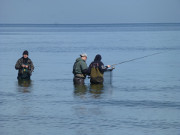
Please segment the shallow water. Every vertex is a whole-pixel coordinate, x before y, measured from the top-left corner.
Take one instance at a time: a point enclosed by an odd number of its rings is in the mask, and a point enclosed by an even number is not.
[[[37,27],[9,27],[1,26],[0,29],[0,116],[0,135],[38,134],[47,135],[51,134],[76,135],[115,135],[119,134],[134,135],[169,135],[173,133],[173,135],[180,135],[180,69],[180,26],[176,24],[176,26],[135,26],[115,26],[111,27],[91,26],[84,27],[76,26],[67,27],[59,26],[53,27],[49,26]],[[85,86],[74,86],[72,82],[73,75],[72,72],[72,67],[75,60],[81,52],[86,52],[88,56],[87,64],[90,64],[96,54],[101,54],[105,65],[118,63],[127,60],[159,52],[163,53],[120,65],[115,66],[113,73],[112,83],[101,85],[90,85],[89,80],[87,78]],[[14,68],[17,59],[21,57],[22,53],[26,48],[29,52],[29,56],[34,63],[35,69],[30,82],[17,82],[17,72]]]

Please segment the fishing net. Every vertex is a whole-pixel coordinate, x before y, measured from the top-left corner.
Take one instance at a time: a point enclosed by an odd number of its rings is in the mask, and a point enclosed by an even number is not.
[[[104,84],[111,84],[112,82],[112,73],[113,69],[108,69],[108,70],[104,72]]]

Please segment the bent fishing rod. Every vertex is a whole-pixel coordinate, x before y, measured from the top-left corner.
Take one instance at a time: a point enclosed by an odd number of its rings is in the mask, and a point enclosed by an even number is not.
[[[140,59],[141,59],[155,55],[162,53],[163,52],[158,52],[160,53],[155,53],[148,55],[136,58],[124,61],[120,62],[121,63],[112,64],[111,67],[113,67],[117,65],[118,65],[129,62],[134,61]]]

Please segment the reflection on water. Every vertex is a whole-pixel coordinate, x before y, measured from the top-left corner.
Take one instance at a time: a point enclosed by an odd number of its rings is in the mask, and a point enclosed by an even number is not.
[[[32,82],[31,80],[18,80],[18,84],[19,88],[18,86],[18,91],[23,93],[27,93],[31,92]]]
[[[91,105],[91,102],[93,102],[95,97],[96,99],[101,94],[103,89],[103,85],[102,84],[100,85],[74,85],[74,95],[83,100],[84,101],[82,102],[87,104],[83,104],[79,103],[73,106],[72,109],[73,107],[74,116],[76,116],[76,128],[74,131],[76,135],[79,135],[92,134],[92,132],[97,134],[102,135],[102,132],[101,127],[96,126],[98,125],[93,124],[97,119],[97,118],[101,117],[102,113],[101,107],[98,106],[98,104]],[[88,124],[86,123],[91,123],[91,128],[88,127],[90,126],[85,126]],[[93,132],[92,130],[93,128]],[[90,105],[87,105],[88,104]]]
[[[74,85],[74,92],[75,96],[80,96],[78,97],[84,98],[85,96],[85,95],[89,94],[93,96],[95,98],[101,97],[100,96],[103,92],[103,84],[90,84],[90,86],[88,87],[85,85]]]
[[[76,125],[75,134],[78,135],[83,135],[87,134],[88,135],[93,134],[104,135],[104,132],[102,127],[101,124],[103,120],[104,119],[100,119],[105,115],[104,113],[104,109],[102,105],[101,104],[102,98],[106,97],[112,94],[112,88],[111,84],[88,84],[87,86],[85,85],[74,85],[74,95],[79,97],[83,100],[78,101],[78,104],[74,105],[73,105],[72,109],[73,107],[74,116],[76,116]],[[89,125],[90,123],[90,128],[86,125]]]
[[[87,91],[87,86],[85,85],[74,85],[74,93],[76,96],[80,96],[81,98],[85,97],[83,96],[86,95]]]
[[[90,84],[90,88],[89,92],[91,93],[94,98],[96,98],[100,97],[100,96],[103,92],[103,88],[104,88],[103,84]]]
[[[111,95],[112,93],[112,85],[110,84],[89,84],[91,85],[86,86],[88,85],[74,85],[74,95],[79,97],[82,98],[88,97],[95,98],[100,98],[103,93],[103,96]]]

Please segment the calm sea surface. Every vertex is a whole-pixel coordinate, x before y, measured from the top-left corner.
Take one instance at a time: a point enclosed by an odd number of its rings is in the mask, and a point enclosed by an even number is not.
[[[102,25],[0,25],[0,135],[102,135],[180,135],[180,24],[106,24]],[[115,66],[113,72],[111,84],[106,83],[103,85],[90,85],[88,77],[86,80],[86,85],[75,87],[72,81],[73,76],[72,71],[72,67],[75,60],[83,51],[88,54],[87,64],[89,65],[93,60],[96,54],[102,54],[102,60],[105,65],[118,63],[127,60],[140,57],[151,54],[161,52],[160,54]],[[24,82],[18,83],[17,78],[17,72],[14,67],[17,60],[22,56],[22,52],[27,49],[29,52],[29,56],[34,63],[35,69],[30,82]]]

